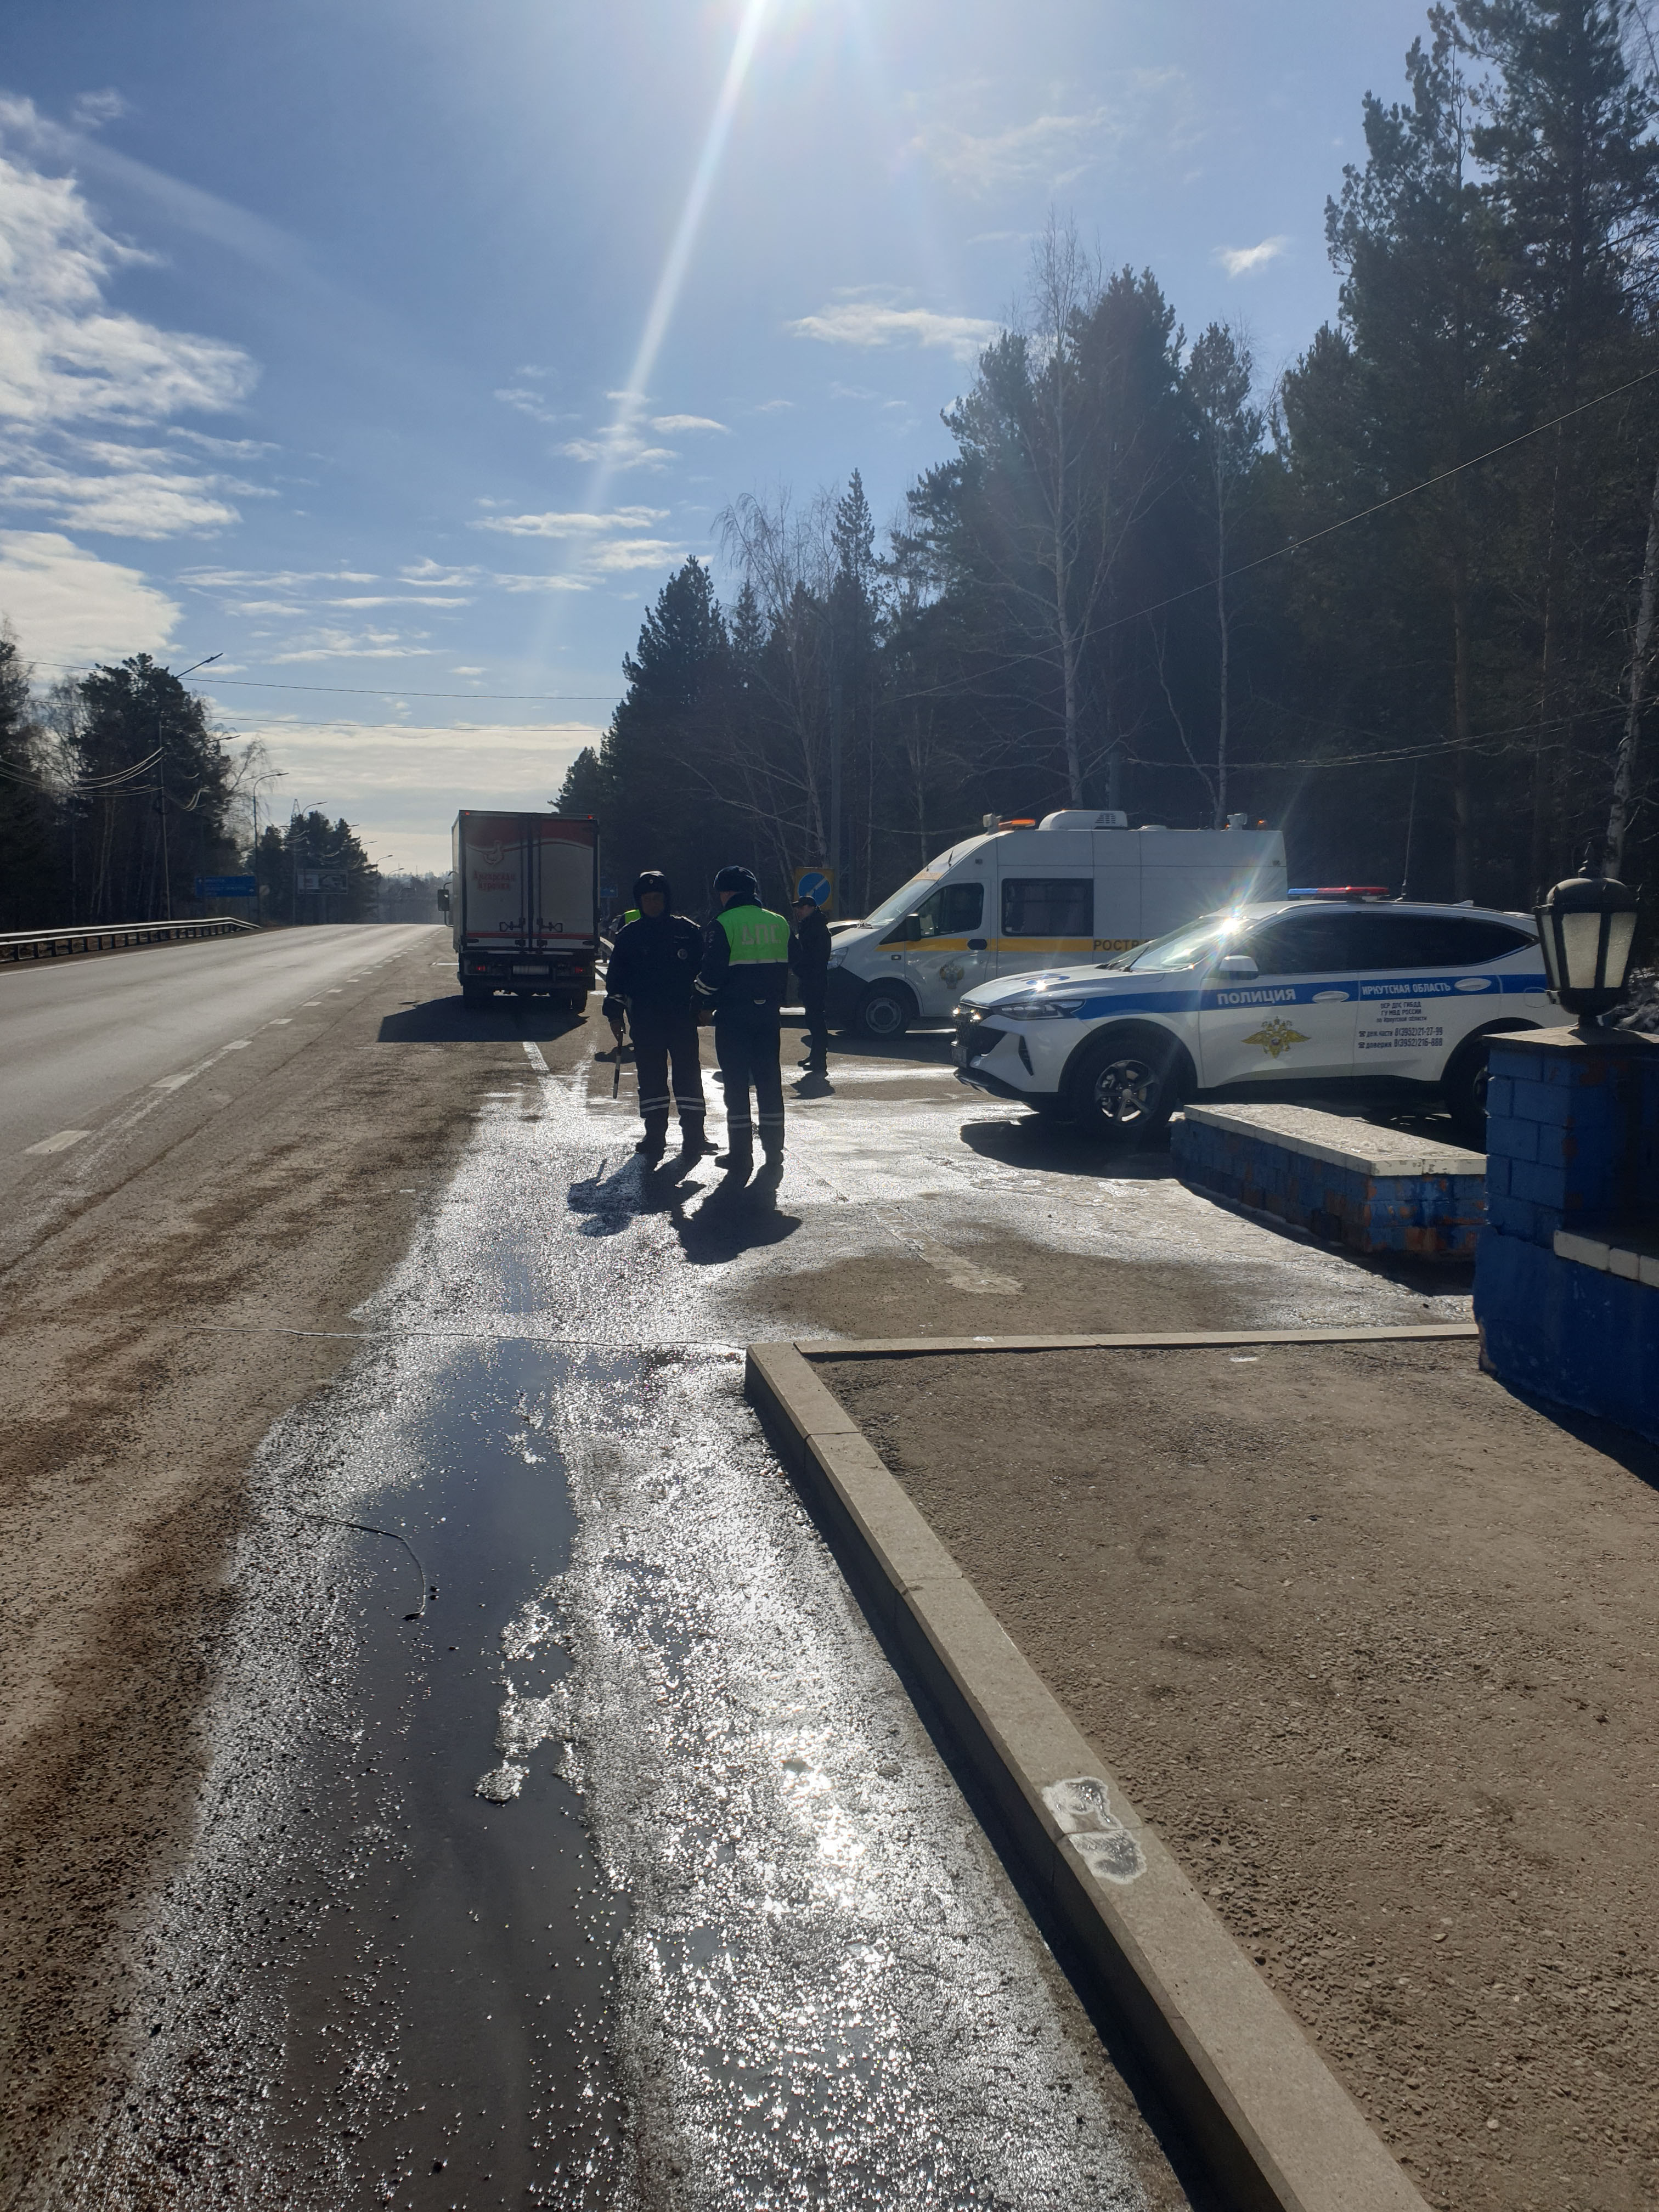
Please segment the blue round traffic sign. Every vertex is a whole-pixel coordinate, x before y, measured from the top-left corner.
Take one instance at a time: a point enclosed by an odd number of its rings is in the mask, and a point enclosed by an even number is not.
[[[830,896],[831,885],[830,878],[821,872],[803,871],[797,878],[797,898],[810,898],[817,905],[826,904]]]

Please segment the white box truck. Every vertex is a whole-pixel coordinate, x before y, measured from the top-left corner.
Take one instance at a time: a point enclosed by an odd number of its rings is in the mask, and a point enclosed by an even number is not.
[[[1282,834],[1261,830],[1182,830],[1149,826],[1131,830],[1121,812],[1072,809],[1052,813],[1038,823],[993,828],[939,855],[860,923],[838,927],[834,937],[825,1006],[830,1025],[878,1039],[899,1036],[912,1022],[945,1022],[965,990],[996,979],[1125,951],[1212,911],[1284,896],[1288,884]]]
[[[573,1012],[580,1012],[593,985],[599,934],[599,829],[592,818],[462,810],[453,825],[450,920],[464,998],[468,1005],[483,1004],[497,991],[550,996]]]

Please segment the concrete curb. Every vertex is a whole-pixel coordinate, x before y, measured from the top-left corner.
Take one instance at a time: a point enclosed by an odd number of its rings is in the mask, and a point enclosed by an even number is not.
[[[1242,2212],[1427,2212],[1422,2198],[1285,2008],[1024,1658],[848,1413],[812,1372],[811,1359],[1079,1348],[1170,1347],[1251,1342],[1365,1342],[1474,1336],[1474,1325],[1394,1329],[1193,1333],[1181,1335],[755,1343],[748,1350],[744,1390],[821,1525],[853,1570],[864,1607],[913,1662],[1000,1813],[1030,1872],[1075,1941],[1226,2201]]]

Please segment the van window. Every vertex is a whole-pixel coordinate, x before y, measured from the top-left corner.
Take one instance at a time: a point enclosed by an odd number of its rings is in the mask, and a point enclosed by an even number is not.
[[[981,882],[950,884],[940,887],[916,911],[917,934],[923,939],[963,936],[978,933],[983,919],[984,886]]]
[[[1002,878],[1002,936],[1041,939],[1074,938],[1093,939],[1093,878],[1069,878],[1040,877]]]

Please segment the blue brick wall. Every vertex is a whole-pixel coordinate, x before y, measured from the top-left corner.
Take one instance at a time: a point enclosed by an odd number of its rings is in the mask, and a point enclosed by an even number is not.
[[[1505,1383],[1542,1398],[1610,1419],[1659,1443],[1659,1290],[1560,1259],[1538,1243],[1489,1228],[1479,1242],[1474,1308],[1481,1332],[1483,1364]]]

